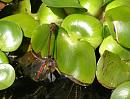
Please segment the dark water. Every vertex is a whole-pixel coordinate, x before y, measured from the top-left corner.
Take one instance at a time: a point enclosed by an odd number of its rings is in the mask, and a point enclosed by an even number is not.
[[[2,99],[2,97],[7,97],[4,99],[110,99],[111,91],[112,90],[107,89],[100,85],[96,79],[95,80],[92,85],[86,86],[81,86],[74,83],[70,80],[67,78],[63,76],[56,74],[57,75],[58,75],[55,81],[54,82],[50,82],[47,80],[39,82],[36,82],[27,77],[23,77],[16,79],[13,85],[9,88],[5,90],[0,91],[0,99]]]

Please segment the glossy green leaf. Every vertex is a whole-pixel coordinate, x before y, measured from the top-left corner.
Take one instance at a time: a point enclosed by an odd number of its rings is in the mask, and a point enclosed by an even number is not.
[[[42,25],[38,27],[36,27],[38,28],[34,30],[31,40],[32,47],[35,52],[37,53],[41,53],[42,57],[47,57],[48,55],[48,43],[50,32],[50,25],[48,24],[44,24]],[[55,38],[54,35],[52,35],[51,40],[51,55],[53,51],[52,48],[53,50],[53,43]]]
[[[130,32],[129,34],[130,30],[130,27],[129,29],[130,25],[130,7],[124,6],[119,6],[121,7],[117,7],[107,11],[105,14],[105,19],[108,24],[110,32],[114,38],[115,39],[116,39],[118,43],[127,48],[130,48],[130,41],[129,36],[130,38]],[[121,14],[119,13],[120,11],[121,13]]]
[[[56,8],[48,7],[44,4],[42,4],[39,9],[37,15],[38,13],[38,19],[41,25],[42,24],[46,24],[57,23],[55,24],[60,25],[65,16],[64,10],[60,8]]]
[[[0,64],[3,63],[9,63],[8,59],[5,53],[1,51],[0,52]]]
[[[12,22],[8,21],[0,21],[0,50],[4,51],[9,52],[15,51],[20,45],[22,41],[23,35],[21,28],[16,24]]]
[[[13,83],[15,79],[15,71],[13,67],[9,64],[0,64],[0,90],[6,89],[6,88],[10,87]]]
[[[104,51],[107,50],[118,55],[121,59],[125,60],[129,60],[130,58],[130,51],[129,51],[123,47],[118,44],[116,40],[114,40],[112,36],[108,36],[108,37],[104,39],[99,48],[99,51],[100,55],[103,55]]]
[[[114,0],[106,6],[105,11],[107,11],[113,8],[121,6],[130,6],[130,0]]]
[[[45,3],[47,6],[56,7],[74,7],[81,8],[80,3],[79,5],[79,0],[61,0],[63,1],[59,0],[42,0],[44,4]]]
[[[17,24],[22,28],[24,32],[24,36],[29,37],[30,38],[32,34],[32,31],[39,25],[37,21],[31,16],[27,14],[17,14],[9,16],[8,16],[1,19],[0,20],[6,20],[11,21]]]
[[[68,16],[63,20],[63,21],[61,25],[68,33],[68,35],[70,35],[71,37],[71,35],[76,39],[80,39],[84,40],[88,42],[95,48],[97,48],[102,41],[102,38],[103,26],[101,22],[95,18],[91,16],[87,15],[77,14],[73,14]]]
[[[2,0],[0,1],[7,2],[8,3],[14,1],[12,0]]]
[[[125,81],[127,82],[124,82],[117,87],[112,93],[110,99],[130,99],[130,81]]]
[[[103,4],[103,0],[79,0],[80,3],[82,7],[86,8],[88,10],[88,14],[89,12],[90,14],[95,16],[95,15],[99,14],[101,8]]]
[[[121,58],[117,55],[108,51],[105,51],[103,55],[100,58],[97,64],[97,70],[96,75],[98,80],[101,84],[107,88],[111,88],[109,89],[117,87],[119,84],[125,81],[130,80],[130,61],[128,60],[121,60]]]
[[[91,84],[93,81],[95,77],[96,65],[96,60],[94,50],[92,46],[86,41],[78,40],[74,38],[72,37],[74,36],[69,36],[69,33],[65,32],[65,30],[64,29],[60,29],[58,33],[56,44],[55,58],[57,62],[59,71],[63,73],[68,76],[72,76],[70,77],[73,78],[84,84]]]

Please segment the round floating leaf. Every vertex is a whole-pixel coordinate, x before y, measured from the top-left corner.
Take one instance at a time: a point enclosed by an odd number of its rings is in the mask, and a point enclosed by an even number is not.
[[[0,64],[3,63],[9,63],[8,59],[4,52],[0,51]]]
[[[121,58],[117,55],[111,52],[107,51],[105,51],[103,55],[100,58],[97,64],[97,68],[96,75],[98,80],[101,84],[107,88],[111,88],[109,89],[117,87],[118,85],[125,81],[130,80],[130,61],[128,60],[121,60]]]
[[[112,93],[110,99],[130,99],[130,81],[127,81],[123,83],[118,86]]]
[[[68,16],[62,21],[64,22],[60,25],[68,32],[68,35],[75,37],[75,38],[84,40],[88,42],[95,48],[97,48],[102,41],[102,38],[103,26],[101,22],[95,18],[91,16],[79,14],[73,14]]]
[[[8,21],[0,21],[0,50],[8,52],[15,51],[20,45],[22,41],[23,35],[21,28],[16,24],[12,22]]]
[[[94,50],[92,46],[86,41],[78,40],[73,37],[74,36],[69,36],[69,35],[64,29],[60,29],[58,33],[56,44],[55,58],[57,62],[59,71],[63,73],[68,76],[72,76],[70,77],[73,78],[84,84],[91,84],[93,81],[95,77],[96,65],[96,60]]]
[[[65,17],[64,10],[60,8],[56,8],[48,7],[44,4],[42,4],[39,9],[38,12],[38,18],[40,22],[40,24],[48,24],[55,23],[59,25],[60,25],[60,24],[64,18]]]
[[[38,26],[38,22],[31,16],[27,14],[22,14],[24,13],[20,14],[22,13],[18,14],[17,14],[5,17],[0,20],[6,20],[11,21],[17,24],[22,28],[24,32],[24,36],[29,37],[30,38],[32,34],[32,31]]]
[[[112,36],[108,36],[108,37],[104,39],[99,48],[99,51],[100,55],[103,55],[104,51],[107,50],[118,55],[122,60],[129,60],[130,58],[130,51],[129,51],[123,47],[118,44],[113,38]]]
[[[15,79],[15,71],[13,67],[9,64],[0,64],[0,90],[6,89],[6,88],[10,87],[13,83]]]
[[[116,39],[118,43],[127,48],[130,48],[130,41],[129,36],[130,38],[130,32],[129,34],[130,30],[130,27],[129,29],[130,25],[130,7],[126,6],[119,6],[121,7],[117,7],[107,11],[105,14],[105,19],[108,24],[109,28],[109,29],[111,33],[114,38],[115,39]],[[120,11],[121,13],[121,14],[119,13]]]

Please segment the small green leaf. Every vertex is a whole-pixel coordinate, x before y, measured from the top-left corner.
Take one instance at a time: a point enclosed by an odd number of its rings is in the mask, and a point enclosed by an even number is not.
[[[117,7],[109,10],[105,13],[105,19],[108,25],[110,32],[114,38],[115,39],[116,39],[118,43],[127,48],[130,48],[130,41],[129,36],[130,38],[130,32],[129,34],[130,29],[129,26],[130,28],[130,7],[126,6],[119,6],[121,7]],[[119,13],[120,11],[121,13],[121,14]]]
[[[45,3],[47,6],[56,7],[74,7],[81,8],[80,3],[79,5],[79,0],[61,0],[63,1],[59,0],[42,0],[44,4]]]
[[[6,88],[10,87],[13,83],[15,79],[15,71],[13,67],[9,64],[0,64],[0,90],[6,89]]]
[[[0,50],[8,52],[11,52],[17,50],[20,45],[22,41],[23,35],[21,28],[16,24],[12,22],[8,21],[0,21]]]
[[[110,99],[130,99],[130,81],[125,81],[127,82],[124,82],[117,87],[112,93]]]
[[[38,23],[33,17],[27,14],[22,14],[24,13],[20,14],[22,13],[18,14],[17,14],[5,17],[1,19],[0,20],[4,20],[11,21],[17,24],[22,28],[24,32],[24,36],[31,38],[32,32],[39,24]]]
[[[55,24],[60,25],[64,18],[65,18],[65,14],[63,9],[59,8],[48,7],[44,4],[42,4],[39,9],[37,13],[39,22],[41,23],[39,24],[46,24],[57,23]]]
[[[117,87],[118,85],[125,81],[130,80],[130,60],[121,60],[121,58],[117,55],[111,52],[107,51],[105,51],[103,55],[100,58],[97,64],[97,70],[96,75],[98,80],[101,84],[107,88],[109,88],[109,89]]]
[[[99,51],[100,55],[104,55],[102,54],[106,51],[104,50],[107,50],[118,55],[122,60],[129,60],[130,58],[130,51],[126,49],[120,45],[118,44],[116,40],[114,40],[112,36],[109,36],[105,38],[101,44],[99,48]]]

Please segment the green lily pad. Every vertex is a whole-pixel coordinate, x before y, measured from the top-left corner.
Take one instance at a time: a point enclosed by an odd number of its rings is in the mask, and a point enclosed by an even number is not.
[[[48,24],[44,24],[42,25],[38,27],[36,27],[38,28],[34,30],[31,40],[32,47],[33,49],[36,53],[40,53],[42,57],[47,57],[48,55],[48,46],[50,31],[50,25]],[[51,56],[53,52],[54,42],[55,36],[53,35],[52,34],[51,41],[51,47],[50,45],[51,49]]]
[[[97,64],[97,68],[96,75],[99,82],[105,87],[110,89],[113,88],[117,87],[118,85],[125,81],[130,80],[130,61],[128,60],[121,60],[121,58],[117,55],[111,52],[107,51],[105,51],[103,55],[100,58]]]
[[[130,27],[129,29],[130,25],[130,7],[126,6],[119,6],[121,7],[117,7],[109,10],[105,13],[105,19],[108,24],[108,25],[110,32],[114,38],[115,39],[116,39],[118,43],[127,48],[130,48],[130,41],[129,36],[130,38],[130,32],[129,34],[130,30]],[[119,13],[120,11],[121,13],[121,14]]]
[[[42,4],[39,9],[37,13],[39,22],[41,23],[39,24],[46,24],[57,23],[55,24],[60,25],[62,21],[65,17],[65,14],[63,9],[59,8],[48,7],[44,4]]]
[[[69,36],[69,32],[68,34],[64,29],[60,29],[57,36],[56,45],[55,58],[57,62],[59,71],[63,73],[68,76],[77,80],[83,84],[91,84],[93,81],[95,77],[96,66],[96,62],[95,53],[93,47],[86,41],[81,41],[76,39],[71,36]]]
[[[107,50],[118,55],[122,60],[129,60],[130,58],[130,51],[126,49],[119,44],[118,43],[116,40],[114,40],[112,36],[109,36],[105,38],[101,44],[99,48],[99,51],[100,55],[104,55],[102,54],[106,51],[104,50]]]
[[[0,45],[0,50],[8,52],[11,52],[17,50],[20,45],[22,41],[23,35],[21,28],[16,24],[12,22],[8,21],[0,21],[0,42],[1,40]]]
[[[45,3],[47,6],[56,7],[74,7],[81,8],[81,5],[79,4],[79,0],[61,0],[63,1],[59,0],[42,0],[44,4]]]
[[[0,51],[0,64],[3,63],[9,63],[8,59],[4,52]]]
[[[130,81],[125,81],[127,82],[124,82],[117,87],[112,93],[110,99],[130,99]]]
[[[77,14],[73,14],[68,16],[63,20],[63,21],[61,25],[68,33],[68,35],[72,36],[77,39],[81,39],[86,41],[90,43],[94,48],[97,48],[100,44],[102,41],[103,26],[101,22],[95,18],[91,16],[87,15]]]
[[[39,25],[37,21],[31,16],[27,14],[20,13],[20,14],[11,15],[3,18],[1,19],[0,20],[4,20],[11,21],[19,25],[23,30],[24,31],[24,35],[25,37],[29,37],[30,38],[32,34],[32,31]]]
[[[13,83],[15,79],[15,71],[13,67],[9,64],[0,64],[0,90],[6,89],[6,88],[10,87]]]

